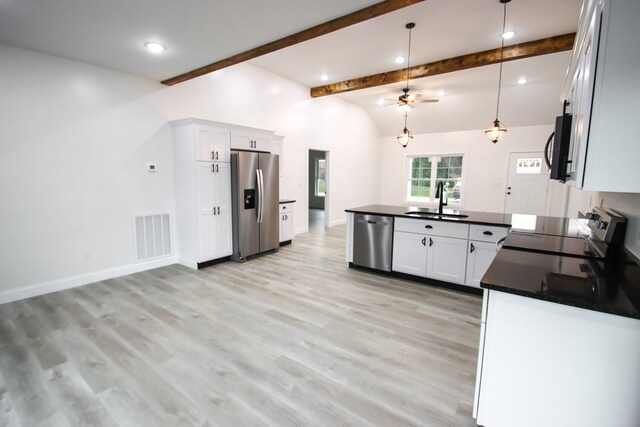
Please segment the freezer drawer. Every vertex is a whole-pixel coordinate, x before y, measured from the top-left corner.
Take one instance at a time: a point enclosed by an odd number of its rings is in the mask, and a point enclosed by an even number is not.
[[[392,244],[393,236],[393,217],[360,214],[356,214],[354,218],[353,257],[353,264],[360,266],[386,271],[391,271]]]

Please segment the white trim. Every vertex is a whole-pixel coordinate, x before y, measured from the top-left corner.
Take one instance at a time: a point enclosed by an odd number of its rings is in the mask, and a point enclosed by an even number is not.
[[[7,303],[33,297],[89,284],[122,276],[174,264],[179,261],[176,257],[172,256],[145,262],[138,262],[127,265],[66,278],[27,286],[2,292],[0,295],[0,304]]]
[[[344,224],[346,223],[346,219],[344,216],[343,218],[335,220],[330,222],[329,227],[331,227]]]
[[[197,262],[182,258],[178,257],[177,256],[176,262],[179,264],[192,269],[197,270],[198,268],[198,264]]]

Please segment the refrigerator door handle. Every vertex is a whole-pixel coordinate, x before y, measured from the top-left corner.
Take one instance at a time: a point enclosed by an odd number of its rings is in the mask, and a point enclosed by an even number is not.
[[[259,223],[263,223],[264,213],[264,198],[265,194],[264,187],[264,178],[262,169],[258,169],[259,177],[260,175],[259,186],[259,192],[260,190],[259,197],[259,204],[260,208],[259,217]]]
[[[262,205],[261,180],[260,169],[256,169],[256,179],[257,199],[256,218],[256,222],[259,223],[261,222],[261,211]]]

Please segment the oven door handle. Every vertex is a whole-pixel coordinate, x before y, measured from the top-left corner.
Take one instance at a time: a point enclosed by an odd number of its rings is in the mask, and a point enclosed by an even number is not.
[[[549,150],[555,134],[555,131],[550,134],[550,135],[545,145],[544,150],[544,159],[547,166],[550,170],[552,168],[550,154]]]

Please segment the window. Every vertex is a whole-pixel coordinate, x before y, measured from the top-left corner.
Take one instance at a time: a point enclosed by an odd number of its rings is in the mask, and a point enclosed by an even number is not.
[[[315,172],[315,195],[319,197],[324,197],[326,193],[326,182],[325,177],[326,163],[326,159],[316,159]]]
[[[463,155],[449,155],[447,156],[412,156],[407,158],[408,170],[407,201],[423,203],[435,203],[435,198],[436,188],[439,182],[443,182],[444,188],[447,193],[448,203],[452,205],[461,205],[463,182],[462,178],[463,174]]]

